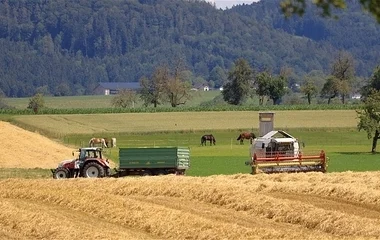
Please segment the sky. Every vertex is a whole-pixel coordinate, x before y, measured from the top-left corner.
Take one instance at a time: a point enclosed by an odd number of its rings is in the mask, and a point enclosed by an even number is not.
[[[251,4],[252,2],[256,2],[259,0],[207,0],[210,2],[215,2],[217,8],[225,9],[227,6],[227,8],[231,8],[234,5],[243,4],[243,3],[247,4]]]

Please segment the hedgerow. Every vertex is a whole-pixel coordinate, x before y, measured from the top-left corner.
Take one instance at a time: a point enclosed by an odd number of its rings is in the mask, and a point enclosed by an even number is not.
[[[79,109],[75,108],[61,109],[45,108],[36,113],[29,109],[0,109],[0,114],[19,115],[32,115],[36,114],[40,115],[53,114],[98,114],[121,113],[140,113],[163,112],[196,112],[219,111],[263,111],[300,110],[353,110],[360,109],[364,106],[361,104],[351,104],[347,105],[329,104],[319,104],[317,105],[288,105],[250,106],[237,106],[233,105],[221,106],[215,106],[199,107],[201,106],[193,107],[159,107],[155,108],[151,107],[129,108],[87,108]]]

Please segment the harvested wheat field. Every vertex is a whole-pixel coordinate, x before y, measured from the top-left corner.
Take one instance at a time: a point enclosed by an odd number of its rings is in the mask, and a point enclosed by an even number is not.
[[[230,176],[193,177],[169,175],[165,176],[94,179],[43,180],[9,179],[0,181],[0,238],[7,239],[194,239],[353,239],[377,239],[380,235],[380,173],[323,173],[260,175],[239,174]]]
[[[169,175],[165,176],[92,179],[68,179],[64,180],[44,179],[8,179],[0,180],[0,239],[138,239],[203,239],[207,240],[218,239],[377,239],[380,235],[380,172],[347,173],[311,173],[260,175],[239,174],[228,176],[193,177]],[[37,134],[25,131],[9,124],[0,122],[0,133],[10,137],[10,141],[3,144],[3,155],[0,162],[0,167],[22,167],[55,166],[58,159],[64,159],[72,150]]]
[[[6,122],[0,122],[0,136],[7,139],[6,141],[2,141],[2,151],[0,161],[0,168],[53,168],[57,166],[57,163],[65,159],[71,159],[73,149],[58,143],[37,133],[30,132]]]

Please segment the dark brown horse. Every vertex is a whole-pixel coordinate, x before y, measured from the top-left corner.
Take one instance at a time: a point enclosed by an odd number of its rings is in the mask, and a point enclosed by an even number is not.
[[[240,140],[240,144],[243,144],[244,143],[244,139],[249,139],[251,144],[252,144],[253,139],[256,138],[255,134],[251,132],[245,132],[241,133],[238,137],[237,140]]]
[[[201,145],[204,146],[202,145],[207,145],[206,142],[209,141],[210,143],[210,147],[213,143],[215,146],[216,141],[214,136],[211,134],[207,135],[203,135],[201,138]]]

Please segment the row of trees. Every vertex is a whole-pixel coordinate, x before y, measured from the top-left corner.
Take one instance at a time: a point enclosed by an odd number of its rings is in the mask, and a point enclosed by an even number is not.
[[[260,72],[255,74],[245,59],[240,59],[235,62],[235,67],[228,73],[228,81],[225,85],[222,94],[225,101],[231,104],[237,105],[242,104],[247,97],[254,92],[260,97],[260,105],[265,97],[272,99],[274,104],[285,94],[286,88],[286,71],[282,71],[281,75],[272,77],[268,72]],[[155,107],[163,101],[169,101],[173,107],[183,104],[190,98],[189,87],[185,81],[180,77],[180,72],[178,66],[172,75],[167,67],[158,67],[151,78],[141,78],[141,84],[142,88],[141,97],[144,101],[146,107],[152,103]],[[359,131],[363,130],[367,132],[367,137],[373,139],[371,152],[375,153],[378,139],[380,139],[380,65],[374,71],[367,85],[363,86],[361,93],[364,104],[364,108],[357,111],[359,121],[357,127]],[[340,96],[342,103],[345,101],[345,95],[349,88],[349,83],[354,75],[352,68],[352,59],[349,55],[340,54],[333,65],[331,75],[327,79],[322,90],[332,94],[326,95],[330,98]],[[137,99],[136,93],[129,91],[123,91],[111,101],[113,101],[113,105],[124,107]],[[303,87],[303,89],[309,88],[306,95],[310,104],[310,93],[311,89],[316,89],[312,81],[308,80]],[[331,88],[329,91],[325,90]]]
[[[320,92],[320,96],[328,99],[328,104],[330,104],[332,99],[336,97],[341,97],[341,102],[345,105],[346,98],[351,92],[352,87],[355,80],[355,72],[354,61],[352,55],[347,52],[340,52],[335,60],[332,65],[330,75],[328,75],[322,88]],[[301,92],[305,95],[310,105],[312,98],[317,96],[318,92],[316,84],[311,77],[306,76],[304,81],[301,87]]]
[[[263,106],[264,100],[266,97],[273,100],[273,104],[278,104],[282,96],[286,93],[287,79],[285,74],[280,74],[280,76],[273,76],[267,71],[256,73],[254,71],[249,65],[249,63],[244,59],[238,59],[235,63],[234,68],[229,72],[228,77],[228,81],[223,87],[223,99],[227,102],[231,104],[238,105],[242,104],[246,99],[256,93],[259,97],[259,104]]]
[[[255,94],[259,97],[259,104],[263,106],[265,99],[273,100],[273,104],[279,104],[283,96],[287,93],[290,77],[292,73],[292,69],[288,68],[282,68],[279,75],[274,75],[266,70],[260,72],[252,69],[248,62],[242,58],[236,61],[234,66],[228,74],[228,82],[224,85],[223,96],[224,100],[231,104],[238,105],[243,104],[246,99]],[[312,98],[316,97],[319,93],[322,98],[326,98],[329,105],[333,98],[340,97],[343,104],[346,102],[346,97],[350,95],[355,81],[355,71],[353,58],[348,52],[340,52],[332,64],[331,70],[330,74],[326,76],[322,89],[318,91],[317,82],[310,76],[306,75],[304,80],[299,90],[305,95],[309,104],[311,104]]]
[[[151,77],[147,77],[145,76],[140,79],[141,90],[139,91],[139,95],[142,100],[145,107],[152,105],[156,107],[167,101],[173,107],[185,104],[189,99],[190,101],[192,95],[190,93],[191,85],[190,81],[186,81],[186,75],[187,71],[184,71],[180,60],[178,62],[173,71],[167,65],[158,66],[153,73]],[[111,101],[112,106],[119,107],[129,107],[135,103],[138,97],[137,92],[125,89],[119,92]]]
[[[282,98],[289,90],[289,77],[292,73],[292,69],[288,68],[283,68],[278,76],[266,71],[255,71],[249,64],[247,60],[240,58],[234,64],[228,74],[226,82],[223,86],[223,100],[229,104],[237,105],[241,105],[245,103],[247,99],[257,95],[259,98],[259,105],[263,105],[266,100],[272,100],[273,104],[279,104]],[[184,103],[191,98],[190,90],[191,86],[188,76],[188,71],[184,70],[178,60],[177,66],[172,72],[168,66],[161,66],[157,67],[151,77],[144,77],[140,79],[140,83],[141,87],[140,96],[146,106],[152,105],[156,107],[164,102],[169,102],[173,108]],[[355,76],[353,56],[346,52],[340,52],[332,65],[330,75],[327,75],[319,96],[327,99],[329,105],[332,99],[339,97],[344,105],[347,97],[351,91]],[[316,83],[312,77],[306,75],[304,83],[301,85],[300,90],[305,96],[310,105],[312,98],[317,96],[318,90]],[[125,90],[115,97],[112,106],[123,107],[131,106],[137,97],[137,93],[131,91]]]

